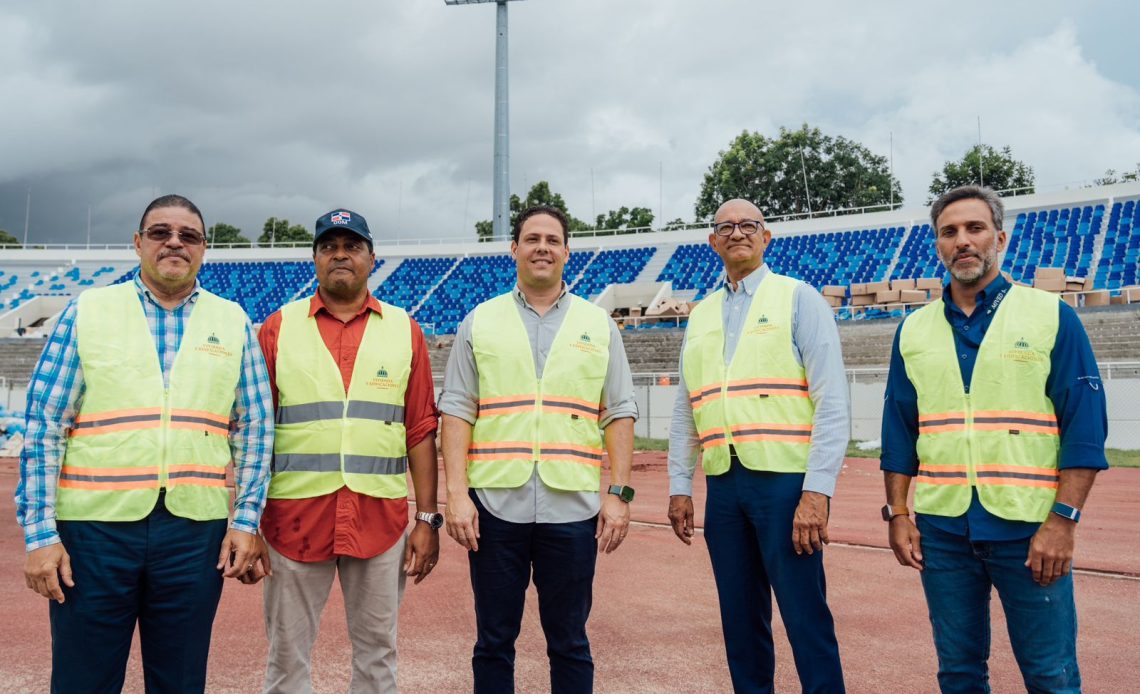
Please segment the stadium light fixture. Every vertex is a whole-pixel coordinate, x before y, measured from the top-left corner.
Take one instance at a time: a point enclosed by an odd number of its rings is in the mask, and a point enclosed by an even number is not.
[[[453,6],[462,5],[495,3],[497,8],[495,87],[494,163],[493,170],[493,240],[506,240],[509,236],[510,211],[509,206],[509,139],[508,116],[509,111],[508,86],[508,39],[507,2],[513,0],[444,0],[445,4]]]

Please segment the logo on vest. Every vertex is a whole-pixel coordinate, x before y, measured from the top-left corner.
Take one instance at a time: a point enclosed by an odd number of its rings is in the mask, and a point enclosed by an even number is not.
[[[779,329],[779,326],[770,321],[766,314],[761,314],[753,325],[745,331],[744,335],[763,335]]]
[[[585,353],[592,354],[598,354],[602,352],[602,349],[598,346],[594,344],[592,339],[588,332],[584,331],[577,340],[571,343],[571,347]]]
[[[389,389],[394,389],[396,386],[395,381],[389,377],[389,373],[385,366],[381,365],[376,372],[375,376],[367,381],[367,385],[372,388]]]
[[[215,334],[211,333],[203,344],[196,347],[195,351],[203,353],[211,356],[218,357],[227,358],[232,356],[232,352],[226,349],[219,338]]]
[[[1037,350],[1033,349],[1032,345],[1022,336],[1014,342],[1013,348],[1003,352],[1002,358],[1006,360],[1023,363],[1039,363],[1045,361],[1045,356]]]

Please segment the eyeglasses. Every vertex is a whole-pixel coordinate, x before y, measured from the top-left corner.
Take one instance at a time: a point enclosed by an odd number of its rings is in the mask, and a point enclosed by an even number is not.
[[[139,231],[143,235],[149,240],[158,243],[164,243],[169,240],[176,233],[181,243],[185,245],[194,246],[205,244],[205,237],[202,233],[195,229],[187,227],[180,229],[176,231],[169,227],[164,225],[156,225]]]
[[[747,236],[755,234],[764,228],[762,222],[754,220],[746,220],[739,222],[722,222],[714,225],[714,231],[716,235],[723,237],[729,237],[734,233],[736,228],[739,228],[742,233]]]

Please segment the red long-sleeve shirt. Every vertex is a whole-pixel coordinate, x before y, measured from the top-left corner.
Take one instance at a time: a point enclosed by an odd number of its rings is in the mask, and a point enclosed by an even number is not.
[[[367,496],[344,487],[327,495],[303,499],[267,499],[261,523],[262,533],[277,552],[293,560],[305,562],[325,561],[338,556],[370,558],[392,548],[408,524],[408,499],[384,499]],[[438,417],[427,345],[421,327],[412,319],[411,324],[412,356],[411,371],[405,397],[406,444],[409,450],[436,431]],[[346,394],[370,311],[382,315],[381,303],[371,295],[358,314],[345,323],[330,314],[317,292],[311,299],[309,315],[314,316],[323,341],[339,367]],[[269,316],[260,329],[258,338],[266,359],[275,407],[278,400],[276,363],[282,314],[278,311]]]

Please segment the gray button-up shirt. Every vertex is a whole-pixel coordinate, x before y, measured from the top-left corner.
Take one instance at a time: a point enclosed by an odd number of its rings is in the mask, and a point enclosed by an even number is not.
[[[476,494],[485,508],[497,518],[516,523],[556,523],[580,521],[596,516],[600,508],[600,494],[593,492],[569,492],[553,489],[542,483],[536,468],[528,482],[514,489],[477,489]],[[468,315],[459,326],[446,369],[444,385],[438,404],[440,412],[460,418],[473,425],[478,417],[479,381],[472,343],[472,313]],[[617,325],[610,319],[610,341],[608,370],[604,381],[599,426],[603,429],[617,418],[637,418],[638,414],[630,369]],[[542,315],[528,303],[517,285],[512,293],[530,342],[537,378],[541,378],[551,347],[570,305],[565,284],[559,299]]]
[[[808,285],[802,284],[795,290],[792,320],[792,339],[796,361],[804,367],[815,409],[809,456],[803,490],[832,495],[843,463],[850,432],[849,392],[842,357],[840,340],[833,312],[817,291]],[[682,345],[681,378],[671,422],[668,461],[670,480],[670,494],[691,496],[693,475],[700,447],[687,386],[683,374],[683,349]],[[726,365],[732,361],[757,288],[770,270],[765,263],[759,268],[739,282],[735,291],[726,280],[726,297],[723,304],[724,360]]]

